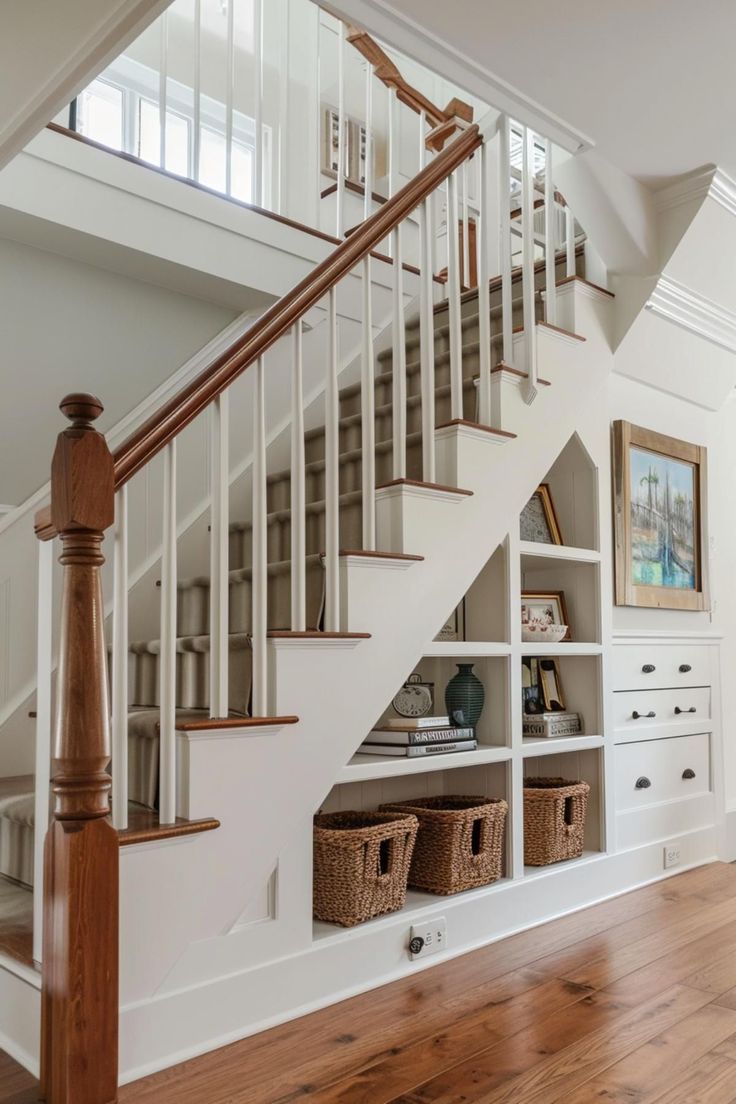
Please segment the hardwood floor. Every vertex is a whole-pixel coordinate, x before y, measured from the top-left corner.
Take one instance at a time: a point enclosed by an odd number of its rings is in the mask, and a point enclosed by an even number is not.
[[[120,1104],[283,1104],[294,1101],[334,1104],[587,1104],[594,1102],[640,1104],[734,1104],[736,1100],[736,865],[713,864],[637,891],[506,940],[126,1086],[120,1092]],[[28,1080],[7,1060],[0,1068],[0,1104],[28,1104]],[[15,1089],[9,1086],[13,1075],[21,1079]]]

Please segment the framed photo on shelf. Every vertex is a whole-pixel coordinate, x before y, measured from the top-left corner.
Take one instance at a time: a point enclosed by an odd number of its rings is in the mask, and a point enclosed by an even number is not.
[[[561,639],[566,642],[571,641],[572,637],[570,630],[564,591],[523,591],[521,595],[521,619],[522,627],[534,621],[551,625],[567,625],[567,632]]]
[[[436,641],[465,641],[465,597],[461,602],[455,609],[434,639]]]
[[[538,543],[561,545],[563,542],[559,524],[550,490],[549,484],[543,483],[536,490],[521,513],[520,520],[520,540]]]
[[[322,117],[322,157],[321,168],[324,173],[336,176],[339,164],[339,112],[331,106],[324,106]],[[344,116],[343,123],[343,166],[345,173],[349,177],[351,164],[352,130],[349,120]]]
[[[613,477],[615,552],[615,599],[617,605],[686,610],[705,610],[710,608],[708,583],[707,538],[707,449],[624,421],[615,421],[613,425]]]

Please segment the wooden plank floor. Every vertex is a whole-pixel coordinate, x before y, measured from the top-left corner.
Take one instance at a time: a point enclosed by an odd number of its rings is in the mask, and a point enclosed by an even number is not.
[[[284,1104],[294,1101],[334,1104],[586,1104],[597,1101],[613,1104],[736,1104],[736,866],[713,863],[506,940],[126,1086],[120,1091],[120,1104]],[[0,1066],[0,1104],[25,1104],[34,1097],[4,1094],[4,1077],[19,1073]]]

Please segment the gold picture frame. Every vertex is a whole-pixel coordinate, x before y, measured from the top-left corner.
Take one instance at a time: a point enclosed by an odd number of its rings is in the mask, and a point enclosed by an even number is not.
[[[520,539],[537,543],[563,545],[563,540],[549,484],[541,483],[522,511],[520,518]]]
[[[524,607],[542,607],[548,604],[551,610],[551,624],[567,625],[567,632],[562,639],[566,643],[572,640],[570,625],[564,591],[547,591],[525,590],[521,592],[521,607],[522,625],[524,621]]]
[[[707,449],[624,421],[614,421],[612,435],[615,556],[615,603],[623,606],[702,611],[710,608],[707,551]]]

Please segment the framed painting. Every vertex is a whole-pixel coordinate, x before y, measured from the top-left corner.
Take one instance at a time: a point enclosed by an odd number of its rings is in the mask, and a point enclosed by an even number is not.
[[[544,483],[539,486],[523,509],[520,519],[520,540],[540,543],[561,545],[563,543],[559,525],[550,490],[549,484]]]
[[[707,545],[707,450],[703,447],[645,429],[622,420],[613,423],[613,480],[615,547],[615,599],[617,605],[670,609],[705,610],[709,608]]]

